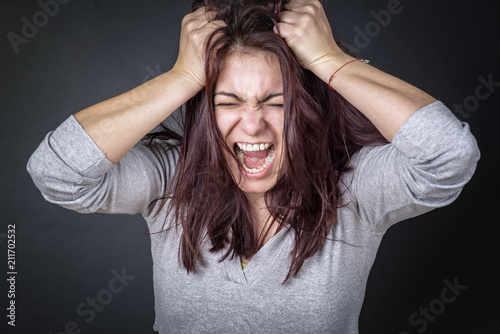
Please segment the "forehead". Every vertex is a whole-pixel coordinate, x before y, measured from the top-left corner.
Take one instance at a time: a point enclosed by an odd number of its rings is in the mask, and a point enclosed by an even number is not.
[[[259,97],[266,94],[282,92],[282,78],[280,66],[277,56],[267,53],[252,53],[250,54],[238,52],[232,54],[226,59],[215,88],[216,93],[222,91],[233,93],[244,98]]]

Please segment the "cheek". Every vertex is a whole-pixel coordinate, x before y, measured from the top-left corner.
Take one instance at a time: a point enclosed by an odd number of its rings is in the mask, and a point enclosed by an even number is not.
[[[238,116],[236,112],[230,113],[232,112],[217,111],[216,110],[215,115],[217,126],[224,140],[227,140],[227,136],[229,135],[231,131],[236,125],[238,121]]]
[[[269,111],[265,113],[265,115],[266,121],[268,125],[277,136],[278,138],[276,139],[280,140],[282,139],[282,135],[284,130],[284,111],[280,110],[281,111]]]

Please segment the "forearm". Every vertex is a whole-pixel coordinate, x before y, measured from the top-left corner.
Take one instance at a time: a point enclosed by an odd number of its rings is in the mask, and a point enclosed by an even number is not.
[[[366,64],[356,61],[347,65],[337,72],[330,83],[332,87],[357,108],[372,122],[387,140],[391,141],[403,123],[417,110],[435,101],[433,97],[408,83]],[[332,74],[343,65],[356,58],[343,54],[339,54],[328,58],[315,68],[315,73],[327,84]]]
[[[183,17],[178,58],[172,70],[155,78],[140,86],[126,93],[83,110],[74,116],[77,120],[104,153],[111,162],[118,163],[125,155],[139,140],[184,103],[197,94],[205,84],[204,62],[205,58],[204,53],[207,38],[218,28],[225,26],[224,22],[213,19],[215,12],[208,11],[203,7]]]
[[[411,85],[361,62],[356,61],[346,66],[336,73],[330,85],[356,107],[373,123],[387,140],[391,141],[401,126],[414,112],[435,100],[435,99]],[[281,21],[275,26],[275,32],[284,38],[299,62],[304,68],[311,71],[327,84],[330,78],[341,66],[354,59],[342,52],[334,39],[329,22],[322,6],[318,0],[291,0],[285,7],[286,11],[281,12],[280,17]]]
[[[178,108],[197,93],[201,88],[174,71],[170,71],[151,80],[140,86],[114,98],[102,102],[78,112],[75,117],[93,140],[111,162],[118,163],[128,151],[146,134],[165,119]]]

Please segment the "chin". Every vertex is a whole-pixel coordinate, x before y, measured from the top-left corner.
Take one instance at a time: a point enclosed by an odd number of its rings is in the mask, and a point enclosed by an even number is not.
[[[268,191],[276,184],[276,180],[269,180],[269,182],[267,182],[263,180],[256,181],[242,180],[242,181],[239,185],[240,189],[248,196],[262,196]]]

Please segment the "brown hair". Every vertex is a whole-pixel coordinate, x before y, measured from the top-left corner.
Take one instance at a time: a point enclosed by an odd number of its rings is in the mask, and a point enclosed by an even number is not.
[[[368,119],[337,93],[329,90],[328,86],[313,74],[300,66],[284,40],[272,31],[287,1],[195,0],[192,6],[193,11],[204,5],[217,11],[216,19],[225,21],[227,26],[217,30],[207,44],[206,71],[206,87],[185,105],[184,133],[182,138],[180,155],[172,181],[165,195],[159,198],[165,200],[178,225],[182,227],[182,235],[179,247],[179,257],[188,272],[196,272],[197,264],[205,265],[200,249],[205,237],[210,240],[212,253],[228,248],[221,261],[230,256],[250,256],[256,253],[262,245],[262,236],[258,235],[246,198],[233,179],[222,150],[227,150],[236,158],[232,149],[227,146],[218,129],[215,118],[213,96],[215,86],[226,59],[235,52],[262,53],[276,56],[281,67],[284,99],[284,167],[276,185],[265,194],[266,205],[279,228],[288,227],[295,231],[295,242],[291,254],[291,264],[286,280],[298,273],[306,259],[314,255],[323,245],[334,224],[341,194],[338,189],[341,174],[349,169],[350,156],[365,145],[388,143]],[[167,132],[162,138],[168,138]]]

